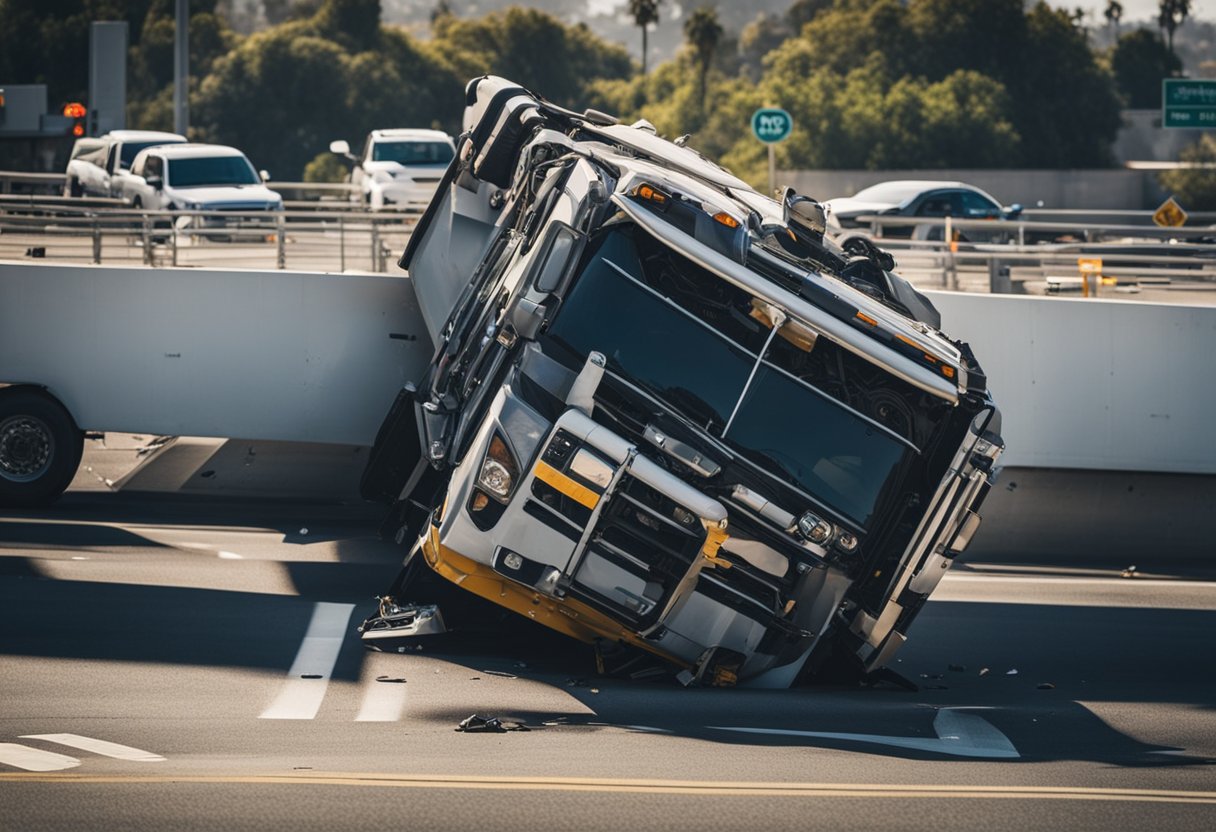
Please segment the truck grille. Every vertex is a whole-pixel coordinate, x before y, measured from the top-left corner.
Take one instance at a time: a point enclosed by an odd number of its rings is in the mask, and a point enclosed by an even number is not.
[[[658,617],[678,585],[698,558],[706,537],[705,531],[696,515],[632,476],[624,475],[609,503],[605,507],[591,535],[584,557],[598,556],[647,583],[645,599],[650,605],[644,610],[622,603],[620,598],[611,596],[580,583],[577,571],[572,589],[587,602],[641,627],[649,626]]]

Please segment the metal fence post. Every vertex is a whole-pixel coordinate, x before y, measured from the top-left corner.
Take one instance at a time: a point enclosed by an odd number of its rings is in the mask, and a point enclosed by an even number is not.
[[[285,219],[281,212],[276,215],[276,260],[277,268],[281,270],[286,268],[285,235]]]
[[[345,227],[344,216],[339,215],[338,219],[339,231],[339,247],[340,271],[344,273],[346,268],[345,243]]]
[[[142,233],[145,265],[151,266],[154,264],[152,248],[151,219],[145,212],[142,217]]]
[[[100,264],[102,255],[102,244],[101,233],[98,217],[93,216],[92,241],[92,262],[95,264]]]
[[[378,271],[379,258],[379,229],[377,224],[375,218],[371,218],[371,265],[373,271]]]

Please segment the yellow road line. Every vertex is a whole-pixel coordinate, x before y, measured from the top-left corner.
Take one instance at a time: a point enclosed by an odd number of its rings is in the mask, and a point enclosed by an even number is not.
[[[877,784],[685,781],[549,777],[509,777],[367,773],[329,773],[313,772],[277,775],[94,775],[79,773],[0,773],[0,783],[167,784],[319,785],[434,789],[619,793],[640,794],[693,795],[713,797],[833,797],[854,798],[1076,800],[1216,805],[1216,791],[1207,791],[1034,786],[986,786],[930,784]]]

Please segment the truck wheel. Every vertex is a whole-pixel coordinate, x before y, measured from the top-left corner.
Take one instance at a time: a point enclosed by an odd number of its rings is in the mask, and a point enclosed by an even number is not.
[[[83,453],[83,434],[65,409],[49,396],[25,390],[0,393],[0,505],[17,506],[48,505],[60,496],[72,480]]]
[[[77,178],[71,178],[69,185],[69,195],[75,198],[79,198],[84,195],[82,186]]]

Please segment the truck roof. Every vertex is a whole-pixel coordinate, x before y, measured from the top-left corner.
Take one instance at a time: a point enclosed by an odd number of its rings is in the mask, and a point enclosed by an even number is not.
[[[440,141],[452,144],[453,140],[450,135],[440,130],[416,128],[395,128],[391,129],[379,129],[371,131],[370,136],[373,141],[384,139],[410,139],[422,141]]]
[[[187,143],[186,137],[174,133],[159,131],[121,129],[110,131],[100,138],[112,141],[161,141],[165,143]]]
[[[171,159],[229,156],[245,156],[243,152],[234,147],[214,144],[189,143],[187,144],[176,144],[160,146],[153,148],[157,153]]]

